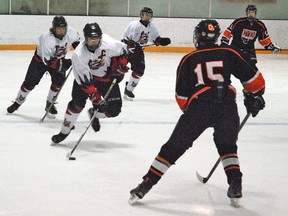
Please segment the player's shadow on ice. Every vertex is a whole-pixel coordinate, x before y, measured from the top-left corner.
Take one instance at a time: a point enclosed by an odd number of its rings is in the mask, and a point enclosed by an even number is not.
[[[115,149],[131,148],[131,145],[126,144],[122,143],[112,142],[97,140],[98,141],[86,140],[82,140],[81,142],[76,149],[73,154],[77,153],[75,152],[77,151],[82,153],[77,155],[85,156],[83,152],[87,152],[92,153],[90,152],[97,153],[108,153]],[[60,148],[64,148],[68,150],[66,151],[71,151],[72,149],[76,144],[78,140],[74,141],[76,142],[67,142],[63,141],[63,143],[57,144],[55,144],[51,143],[51,146]]]
[[[12,116],[14,117],[18,117],[26,121],[24,122],[20,121],[15,123],[40,123],[42,124],[47,123],[51,124],[49,123],[56,123],[60,124],[63,120],[62,120],[55,118],[51,118],[47,117],[41,122],[42,119],[45,113],[44,112],[43,116],[38,116],[38,117],[26,115],[17,113],[9,114],[8,113],[5,115],[8,115],[12,117]]]
[[[225,201],[225,204],[221,204],[217,206],[213,206],[211,203],[206,206],[202,207],[201,208],[202,204],[192,203],[194,202],[189,203],[185,202],[186,205],[190,206],[185,208],[190,210],[185,210],[181,209],[181,205],[183,205],[183,201],[179,201],[179,205],[178,206],[174,199],[163,198],[159,199],[154,199],[147,201],[139,201],[133,204],[132,208],[138,208],[147,209],[156,213],[152,213],[156,215],[158,211],[162,216],[162,214],[169,215],[185,216],[189,215],[198,216],[208,215],[207,212],[211,211],[211,212],[215,211],[215,216],[226,216],[230,215],[239,216],[245,215],[246,216],[262,216],[253,210],[245,208],[245,206],[241,206],[237,208],[230,206]],[[160,207],[161,203],[170,207]],[[171,206],[168,206],[170,202]]]

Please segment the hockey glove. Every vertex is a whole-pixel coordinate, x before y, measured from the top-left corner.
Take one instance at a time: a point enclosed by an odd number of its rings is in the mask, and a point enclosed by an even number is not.
[[[229,39],[225,37],[222,37],[221,40],[221,46],[225,46],[229,45]]]
[[[82,87],[82,90],[89,95],[89,98],[92,103],[94,108],[96,109],[100,109],[104,112],[107,108],[107,104],[106,101],[103,100],[103,98],[95,86],[91,85],[87,85],[84,87]]]
[[[158,37],[152,42],[154,42],[156,46],[162,45],[160,46],[166,46],[170,44],[171,42],[170,38],[166,38]]]
[[[97,89],[96,90],[96,91],[89,96],[90,100],[92,103],[95,110],[99,109],[99,111],[105,112],[107,108],[107,103],[103,98]]]
[[[273,54],[278,53],[282,52],[281,51],[280,45],[279,47],[278,45],[274,43],[271,43],[264,48],[267,49],[272,50]]]
[[[131,53],[134,54],[143,53],[143,50],[139,43],[138,43],[133,40],[127,39],[123,39],[123,41],[126,45],[127,44],[128,53],[131,54]]]
[[[113,79],[116,78],[117,81],[115,82],[119,83],[123,80],[125,73],[127,73],[129,69],[130,68],[126,66],[128,63],[128,59],[126,55],[124,55],[120,56],[112,57],[111,60],[110,66],[108,74],[109,74],[108,76]]]
[[[104,112],[107,108],[107,104],[106,101],[104,101],[101,95],[95,86],[90,83],[87,77],[84,77],[84,80],[81,80],[81,85],[80,85],[82,89],[85,93],[89,95],[89,98],[92,103],[94,108],[96,109],[100,109]]]
[[[70,67],[72,64],[71,59],[67,59],[63,58],[62,59],[52,58],[52,59],[46,62],[49,67],[56,71],[61,73],[65,73]]]
[[[265,101],[262,95],[257,95],[249,93],[243,91],[244,95],[244,104],[246,108],[247,112],[247,113],[251,113],[253,118],[254,117],[257,116],[257,115],[259,111],[264,109],[265,105]]]

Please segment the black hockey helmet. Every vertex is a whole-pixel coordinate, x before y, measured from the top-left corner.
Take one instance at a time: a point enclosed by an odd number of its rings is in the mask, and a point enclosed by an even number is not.
[[[83,31],[85,37],[97,37],[101,38],[102,36],[102,31],[99,25],[95,22],[96,23],[87,23],[84,28]]]
[[[96,52],[94,51],[101,45],[102,31],[99,25],[95,22],[96,23],[87,23],[84,28],[83,31],[85,39],[85,44],[88,50],[92,52]],[[87,38],[94,38],[92,37],[101,39],[100,40],[98,44],[94,44],[88,43],[89,39]]]
[[[152,9],[148,7],[145,7],[141,9],[140,13],[140,17],[142,17],[144,13],[146,13],[152,17],[153,17],[153,10]]]
[[[246,8],[246,10],[245,8],[246,13],[251,10],[256,12],[255,13],[256,15],[257,11],[257,7],[255,5],[251,4],[249,4]]]
[[[64,17],[62,16],[55,16],[52,22],[52,24],[53,28],[60,27],[67,27],[67,23]]]
[[[207,20],[203,20],[199,22],[199,24],[195,27],[194,31],[193,42],[196,48],[198,48],[199,45],[204,45],[208,43],[212,43],[214,44],[216,43],[221,32],[221,30],[217,21],[216,20],[208,19]]]
[[[55,16],[53,19],[52,23],[52,27],[50,28],[50,32],[57,38],[61,40],[62,40],[65,35],[66,35],[67,31],[67,23],[64,17],[62,16]],[[59,34],[59,32],[57,35],[56,30],[57,27],[62,27],[60,28],[64,27],[65,28],[65,32],[63,34],[63,32]]]

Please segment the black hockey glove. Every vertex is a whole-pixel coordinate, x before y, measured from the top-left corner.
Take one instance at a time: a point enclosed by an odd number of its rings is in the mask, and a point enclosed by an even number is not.
[[[166,46],[170,44],[171,42],[170,38],[166,38],[158,37],[152,42],[154,42],[156,46],[162,45],[160,46]]]
[[[55,58],[54,58],[50,59],[50,60],[46,62],[49,67],[56,71],[61,73],[65,73],[70,67],[72,64],[71,59],[67,59],[63,58],[59,59]]]
[[[280,53],[281,51],[280,45],[279,47],[278,45],[274,43],[271,43],[264,48],[266,49],[273,50],[271,51],[275,54],[276,53]]]
[[[256,117],[259,111],[264,109],[265,105],[265,101],[262,95],[254,95],[250,93],[243,92],[244,94],[244,104],[246,108],[247,112],[252,114],[252,117]]]
[[[127,43],[128,54],[132,54],[130,53],[134,54],[143,53],[143,50],[139,43],[138,43],[133,40],[128,39],[124,39],[122,40],[126,45]]]
[[[65,73],[70,67],[71,67],[72,63],[71,59],[66,59],[65,58],[61,59],[62,61],[62,68],[59,68],[61,72]]]

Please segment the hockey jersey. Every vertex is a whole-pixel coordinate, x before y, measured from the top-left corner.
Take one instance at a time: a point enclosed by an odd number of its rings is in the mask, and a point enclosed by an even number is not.
[[[66,53],[68,52],[72,44],[80,40],[80,38],[79,34],[75,30],[68,26],[66,35],[61,40],[57,38],[49,31],[41,35],[39,39],[39,44],[37,47],[36,54],[40,57],[44,64],[50,60],[50,59],[55,58],[59,59],[65,57]]]
[[[100,42],[100,46],[96,49],[94,53],[90,52],[87,48],[84,40],[79,44],[72,55],[72,60],[73,70],[76,82],[80,85],[82,85],[88,81],[88,82],[92,80],[93,76],[98,77],[105,77],[108,72],[111,61],[111,58],[115,56],[119,56],[127,52],[127,45],[119,41],[114,39],[106,34],[103,34]]]
[[[159,35],[157,28],[155,27],[153,23],[149,23],[147,26],[143,25],[140,21],[132,21],[127,27],[124,33],[123,39],[132,40],[139,43],[141,45],[143,45],[149,43],[154,43],[154,41]]]
[[[240,54],[240,53],[229,47],[220,47],[217,45],[207,47],[203,47],[183,57],[177,69],[176,90],[176,100],[181,110],[185,111],[194,98],[200,98],[207,92],[210,90],[215,82],[220,82],[225,83],[228,87],[228,91],[226,96],[235,101],[236,91],[231,84],[231,75],[240,80],[246,92],[263,94],[265,87],[265,81],[258,68],[249,65]]]
[[[254,21],[248,21],[247,17],[243,17],[235,20],[233,22],[224,32],[221,41],[226,39],[228,40],[232,39],[231,45],[243,50],[251,50],[255,49],[255,48],[254,44],[256,40],[257,38],[259,42],[262,46],[266,47],[271,43],[271,39],[269,35],[266,27],[264,23],[261,21],[255,18]]]

